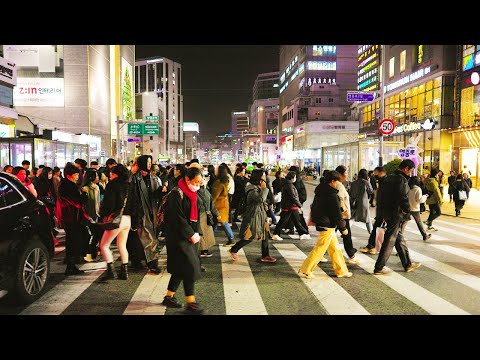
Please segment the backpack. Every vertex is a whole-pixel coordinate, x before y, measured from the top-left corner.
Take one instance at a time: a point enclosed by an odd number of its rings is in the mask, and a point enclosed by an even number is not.
[[[165,213],[167,200],[170,195],[173,191],[177,191],[179,194],[181,199],[183,200],[183,192],[179,186],[173,188],[170,192],[165,195],[162,200],[159,207],[156,218],[157,230],[157,234],[158,234],[165,231]]]

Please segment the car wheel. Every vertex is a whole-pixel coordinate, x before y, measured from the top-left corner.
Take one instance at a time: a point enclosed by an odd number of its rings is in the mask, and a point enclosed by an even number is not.
[[[48,251],[43,243],[36,237],[34,240],[28,243],[20,253],[19,259],[17,264],[15,280],[13,291],[12,291],[15,298],[23,304],[28,304],[33,302],[39,298],[43,293],[46,284],[50,274],[50,260]]]

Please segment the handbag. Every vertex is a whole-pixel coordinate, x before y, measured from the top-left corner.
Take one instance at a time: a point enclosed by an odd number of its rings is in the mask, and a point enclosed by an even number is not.
[[[212,211],[206,211],[207,217],[207,225],[212,226],[214,226],[215,223],[213,215],[211,212]]]
[[[127,195],[125,198],[123,208],[118,211],[112,213],[106,216],[104,216],[101,222],[98,222],[98,225],[105,230],[112,230],[117,229],[119,228],[122,217],[126,203],[127,199]]]
[[[385,223],[383,223],[382,226],[377,228],[376,231],[375,248],[377,252],[379,252],[383,243],[386,230],[384,226],[385,226]]]
[[[274,199],[275,203],[280,203],[282,199],[282,193],[280,192],[274,195]]]
[[[467,200],[467,194],[465,190],[461,190],[457,192],[459,193],[458,194],[459,200]]]

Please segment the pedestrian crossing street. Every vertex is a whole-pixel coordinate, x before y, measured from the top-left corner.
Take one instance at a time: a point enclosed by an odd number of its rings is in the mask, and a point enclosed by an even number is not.
[[[377,255],[356,254],[357,265],[346,264],[353,273],[352,278],[336,278],[330,262],[320,263],[314,272],[315,278],[307,279],[298,276],[297,271],[315,243],[318,233],[311,227],[312,239],[299,241],[298,235],[282,235],[284,241],[270,241],[270,255],[279,259],[276,263],[260,263],[260,243],[253,242],[238,252],[239,260],[233,263],[228,253],[228,248],[222,246],[226,239],[221,229],[216,231],[217,245],[212,248],[213,257],[200,259],[207,270],[196,284],[196,299],[210,315],[389,315],[414,314],[454,315],[480,314],[480,239],[478,223],[443,217],[435,221],[436,232],[432,233],[432,238],[424,243],[414,221],[410,221],[405,234],[412,262],[421,262],[422,266],[410,273],[405,273],[398,257],[392,255],[387,263],[390,275],[372,275]],[[151,275],[144,272],[131,272],[128,281],[116,280],[104,282],[100,278],[106,263],[91,263],[82,265],[82,269],[88,270],[88,275],[64,277],[63,253],[58,253],[52,264],[52,281],[46,293],[37,301],[29,306],[19,307],[8,305],[0,299],[0,314],[19,314],[23,315],[46,314],[171,315],[184,314],[183,309],[168,309],[161,305],[170,277],[165,270],[159,275]],[[368,234],[364,224],[351,222],[354,245],[357,249],[367,244]],[[166,265],[166,249],[162,248],[160,255],[160,266],[164,269]],[[183,291],[181,287],[176,295],[180,302],[184,302]]]

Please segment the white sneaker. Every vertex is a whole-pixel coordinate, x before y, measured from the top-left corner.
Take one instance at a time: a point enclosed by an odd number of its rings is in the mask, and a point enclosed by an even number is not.
[[[337,275],[337,278],[344,278],[342,277],[348,278],[352,277],[353,273],[351,272],[347,272],[346,274],[342,275]]]
[[[309,275],[304,273],[299,270],[298,273],[299,276],[309,279],[315,278],[315,275],[313,273]]]
[[[320,262],[323,263],[327,263],[328,261],[328,259],[324,257],[323,256],[321,260],[320,258]]]
[[[272,240],[281,241],[283,240],[280,236],[276,235],[273,235],[272,238]]]
[[[311,238],[310,234],[304,234],[300,236],[300,240],[311,239]]]
[[[355,265],[358,264],[357,259],[356,260],[355,256],[352,257],[347,259],[347,263]]]

